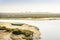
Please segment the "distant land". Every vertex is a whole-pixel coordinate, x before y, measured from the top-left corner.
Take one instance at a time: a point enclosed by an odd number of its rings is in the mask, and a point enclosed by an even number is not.
[[[0,13],[0,18],[42,18],[53,17],[60,17],[60,14],[56,14],[58,13],[55,14],[50,13],[52,14],[49,13],[34,13],[36,14],[32,13]]]
[[[50,13],[52,14],[49,13],[34,13],[36,14],[32,13],[0,13],[0,20],[2,18],[6,19],[4,18],[12,18],[12,19],[14,18],[18,19],[23,18],[59,18],[60,20],[60,14],[56,14],[58,13],[54,14]]]

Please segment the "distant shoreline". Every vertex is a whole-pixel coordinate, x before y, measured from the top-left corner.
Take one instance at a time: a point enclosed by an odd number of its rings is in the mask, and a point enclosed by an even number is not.
[[[29,12],[29,14],[17,13],[0,13],[0,18],[59,18],[60,16],[60,14],[38,14],[40,13],[35,14],[31,13],[31,15]]]
[[[0,20],[60,20],[60,18],[0,18]]]

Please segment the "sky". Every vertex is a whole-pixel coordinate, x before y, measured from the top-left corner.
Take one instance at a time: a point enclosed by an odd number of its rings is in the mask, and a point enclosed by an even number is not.
[[[0,0],[0,12],[14,12],[12,13],[16,12],[14,13],[18,12],[16,13],[23,12],[47,12],[56,13],[60,13],[60,0]]]

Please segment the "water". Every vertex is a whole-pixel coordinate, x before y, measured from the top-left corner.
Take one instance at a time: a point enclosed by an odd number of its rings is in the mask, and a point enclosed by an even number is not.
[[[36,26],[40,29],[41,35],[41,40],[60,40],[60,20],[48,20],[42,21],[38,21],[26,20],[0,20],[0,22],[17,22],[24,23]]]

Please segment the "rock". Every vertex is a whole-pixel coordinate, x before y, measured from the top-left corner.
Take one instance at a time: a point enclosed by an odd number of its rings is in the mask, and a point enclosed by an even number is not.
[[[22,23],[14,23],[4,22],[0,22],[0,40],[40,40],[40,36],[41,34],[38,28],[34,26]]]

